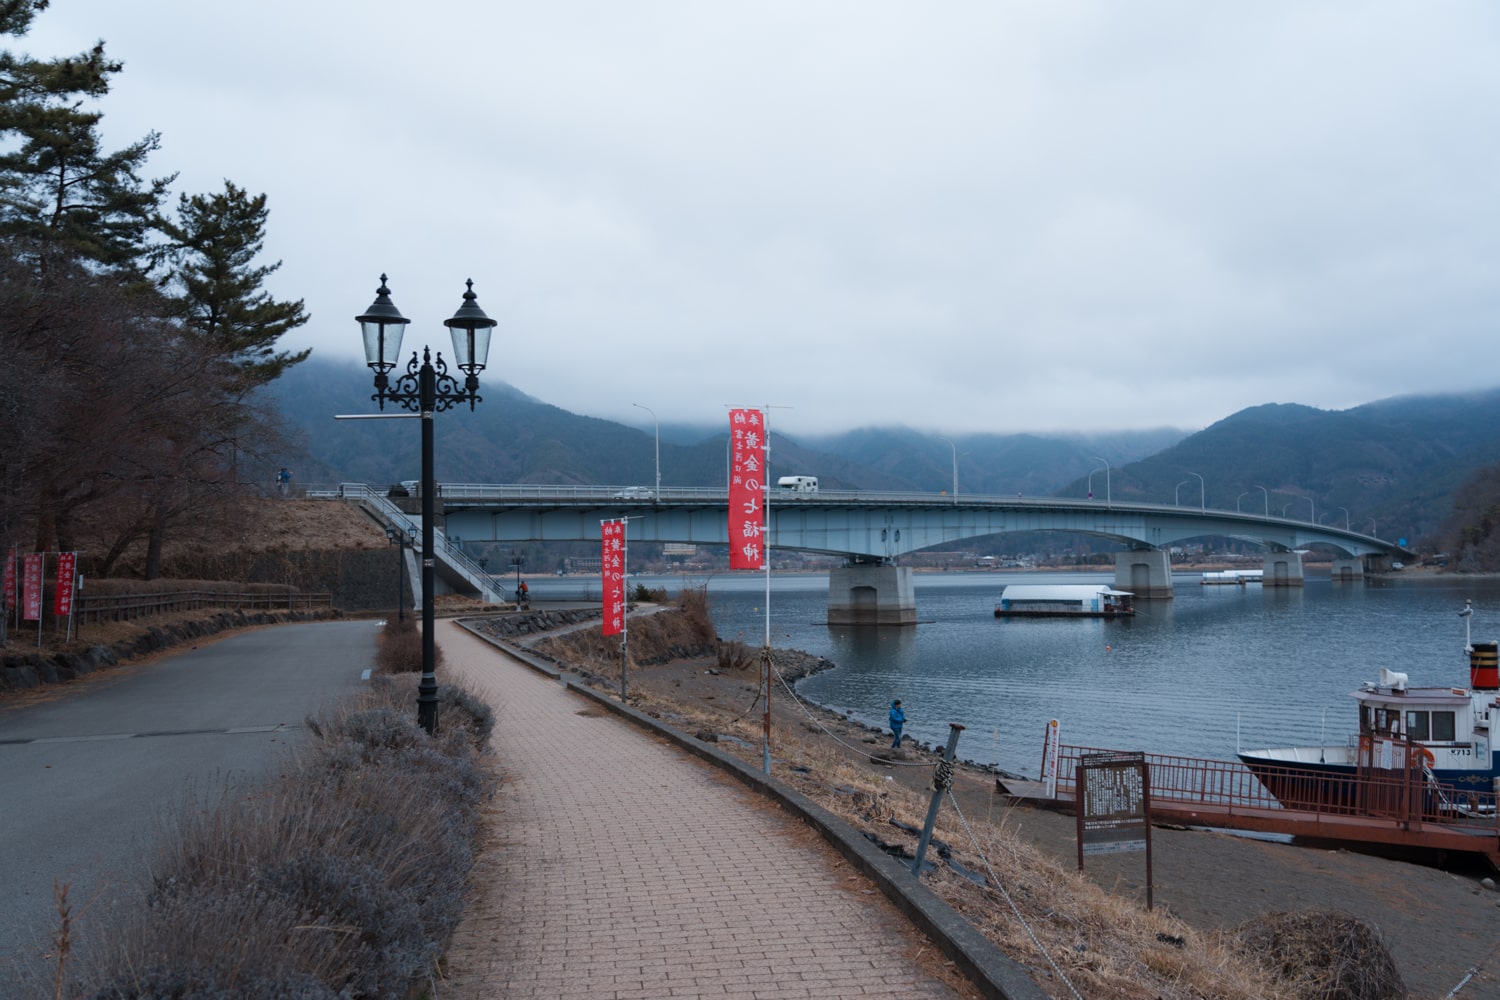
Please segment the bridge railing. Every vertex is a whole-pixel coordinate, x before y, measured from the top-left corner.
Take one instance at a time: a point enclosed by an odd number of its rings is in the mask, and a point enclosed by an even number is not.
[[[1269,516],[1259,512],[1093,498],[979,494],[949,494],[945,492],[838,490],[823,489],[816,493],[771,490],[768,502],[772,510],[781,502],[801,507],[822,505],[939,507],[943,506],[1000,507],[1021,510],[1078,510],[1081,506],[1118,514],[1205,516],[1249,526],[1274,526],[1364,540],[1384,550],[1391,546],[1377,537],[1296,518]],[[550,501],[638,507],[660,504],[727,503],[727,491],[716,487],[665,487],[658,491],[642,486],[609,486],[593,485],[438,483],[439,496],[446,502],[525,501]],[[310,497],[347,496],[356,491],[371,498],[388,499],[389,488],[374,489],[364,484],[343,484],[301,486],[299,495]]]
[[[362,483],[342,483],[317,491],[308,490],[308,496],[333,497],[363,503],[378,512],[380,516],[406,534],[414,548],[420,549],[422,535],[420,518],[409,515],[388,494],[387,490],[376,489]],[[488,592],[485,596],[497,602],[504,599],[489,572],[443,532],[435,528],[434,543],[445,560],[459,567],[483,590]]]

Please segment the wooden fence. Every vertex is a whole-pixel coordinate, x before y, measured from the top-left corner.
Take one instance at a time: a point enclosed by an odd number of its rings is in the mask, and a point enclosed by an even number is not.
[[[80,595],[76,601],[75,618],[80,623],[129,620],[199,610],[287,611],[292,612],[332,608],[332,593],[276,592],[239,593],[208,591],[174,591],[162,593],[98,594]]]

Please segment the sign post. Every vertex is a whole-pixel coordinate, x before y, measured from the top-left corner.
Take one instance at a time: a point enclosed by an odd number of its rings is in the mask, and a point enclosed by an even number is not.
[[[1146,851],[1146,898],[1148,911],[1152,908],[1152,871],[1149,773],[1143,752],[1084,754],[1076,767],[1078,870],[1083,872],[1085,855]]]

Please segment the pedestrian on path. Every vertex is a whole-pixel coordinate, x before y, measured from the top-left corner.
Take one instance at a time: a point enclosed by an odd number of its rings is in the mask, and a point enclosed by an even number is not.
[[[902,740],[905,717],[905,713],[901,706],[901,701],[897,699],[891,702],[889,717],[889,723],[893,733],[892,749],[899,749]]]

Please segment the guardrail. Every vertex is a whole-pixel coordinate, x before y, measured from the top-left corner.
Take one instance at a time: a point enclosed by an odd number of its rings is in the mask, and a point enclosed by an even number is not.
[[[241,593],[206,591],[176,591],[157,593],[139,593],[108,595],[97,594],[79,595],[73,612],[80,623],[96,623],[104,621],[124,621],[203,609],[276,610],[299,611],[332,608],[332,593]]]
[[[420,551],[422,538],[420,517],[411,517],[388,495],[388,491],[375,489],[360,483],[342,483],[335,486],[307,490],[308,497],[323,498],[334,497],[363,503],[376,510],[383,519],[406,534],[414,550]],[[448,538],[444,532],[434,530],[434,542],[445,560],[459,567],[483,590],[489,590],[488,598],[497,602],[504,600],[500,590],[492,580],[491,574],[459,545]]]
[[[1096,509],[1113,513],[1178,514],[1219,519],[1257,525],[1273,525],[1330,533],[1342,537],[1362,539],[1385,546],[1391,544],[1374,536],[1295,518],[1269,516],[1256,512],[1178,505],[1062,497],[977,494],[952,495],[945,492],[837,490],[824,489],[814,493],[770,490],[768,502],[773,509],[777,504],[940,507],[945,506],[989,506],[1019,509]],[[714,487],[664,487],[658,491],[640,486],[438,483],[438,494],[444,501],[539,500],[638,505],[700,503],[727,504],[727,491]],[[308,497],[352,497],[356,494],[387,499],[388,489],[374,489],[364,484],[321,484],[302,487],[297,494]],[[407,496],[418,497],[421,491],[412,491]]]
[[[1146,753],[1153,802],[1222,807],[1230,817],[1239,812],[1291,811],[1296,814],[1327,817],[1383,818],[1462,828],[1466,832],[1484,832],[1500,837],[1500,821],[1496,793],[1489,791],[1460,792],[1436,783],[1417,763],[1392,771],[1364,770],[1356,774],[1313,773],[1304,768],[1257,765],[1258,777],[1244,763]],[[1058,797],[1076,794],[1076,768],[1082,756],[1113,751],[1064,744],[1059,746]]]

